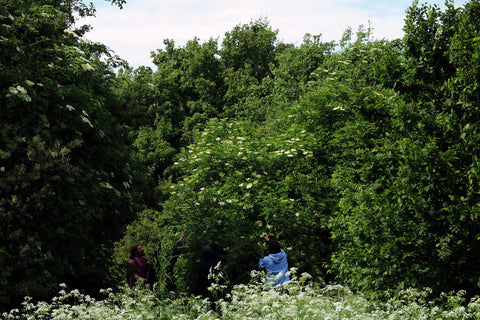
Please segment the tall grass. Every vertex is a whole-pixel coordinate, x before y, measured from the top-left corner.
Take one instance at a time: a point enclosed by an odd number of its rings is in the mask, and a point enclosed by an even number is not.
[[[381,300],[369,299],[361,293],[354,293],[347,287],[336,284],[325,285],[320,281],[315,281],[307,274],[296,276],[293,269],[292,280],[287,285],[274,287],[257,272],[252,272],[252,279],[250,283],[236,286],[213,306],[209,302],[198,297],[180,297],[159,299],[155,292],[139,288],[132,289],[122,288],[116,292],[111,289],[102,290],[105,297],[101,300],[96,300],[75,290],[67,291],[63,285],[58,295],[49,302],[40,302],[34,303],[27,297],[21,309],[16,309],[2,315],[1,319],[332,319],[393,319],[456,319],[480,319],[480,298],[465,299],[465,292],[443,294],[434,302],[428,299],[431,295],[431,290],[406,289],[395,295]],[[217,293],[225,289],[224,285],[214,285],[213,290]]]

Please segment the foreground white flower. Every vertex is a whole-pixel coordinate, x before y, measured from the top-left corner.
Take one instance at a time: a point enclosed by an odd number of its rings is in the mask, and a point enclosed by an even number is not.
[[[425,299],[432,293],[428,288],[421,291],[409,288],[383,302],[369,300],[361,294],[352,292],[349,288],[338,284],[323,285],[323,279],[313,279],[308,273],[302,273],[300,277],[295,276],[299,270],[292,268],[289,272],[292,280],[286,285],[275,287],[265,279],[265,275],[258,271],[251,271],[251,283],[234,286],[230,293],[216,303],[215,311],[211,309],[209,301],[193,297],[183,297],[175,300],[160,299],[151,291],[147,290],[123,288],[116,293],[111,289],[101,290],[106,297],[102,300],[96,300],[75,290],[68,292],[63,285],[58,296],[53,299],[51,304],[44,302],[32,303],[31,298],[26,297],[23,307],[23,312],[17,309],[1,315],[1,319],[152,319],[202,319],[206,320],[221,319],[330,319],[334,320],[363,319],[393,319],[397,320],[412,319],[480,319],[480,298],[473,298],[467,303],[463,303],[465,292],[446,294],[441,298],[448,302],[443,307]],[[212,269],[212,278],[221,278],[225,277],[220,264]],[[217,284],[211,287],[212,292],[226,289],[225,285]]]

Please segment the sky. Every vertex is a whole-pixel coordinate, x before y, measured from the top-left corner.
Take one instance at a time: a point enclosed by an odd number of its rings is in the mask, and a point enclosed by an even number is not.
[[[96,17],[80,19],[79,24],[90,24],[94,29],[85,35],[86,39],[105,44],[133,67],[149,66],[155,69],[150,57],[150,52],[164,48],[163,39],[173,39],[178,48],[196,37],[203,43],[211,38],[218,39],[220,44],[225,33],[231,31],[236,25],[249,23],[260,18],[266,18],[273,30],[278,30],[278,41],[300,45],[305,34],[321,35],[321,41],[339,41],[344,31],[350,26],[354,31],[361,25],[373,27],[373,38],[391,40],[403,36],[403,28],[406,9],[410,6],[413,0],[241,0],[128,0],[122,10],[104,0],[87,0],[83,2],[92,2],[97,9]],[[420,3],[436,4],[443,9],[445,0],[420,0]],[[455,6],[463,6],[469,0],[455,0]]]

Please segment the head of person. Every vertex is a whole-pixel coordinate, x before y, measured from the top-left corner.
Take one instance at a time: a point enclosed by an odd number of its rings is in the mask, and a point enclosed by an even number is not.
[[[268,243],[268,249],[270,254],[275,254],[280,252],[281,250],[280,244],[275,240],[270,240]]]
[[[144,249],[140,246],[140,245],[136,244],[132,246],[130,252],[130,258],[133,259],[137,257],[141,257],[145,255]]]
[[[205,259],[210,259],[214,257],[214,253],[212,247],[207,245],[207,246],[202,247],[201,254],[202,258]]]

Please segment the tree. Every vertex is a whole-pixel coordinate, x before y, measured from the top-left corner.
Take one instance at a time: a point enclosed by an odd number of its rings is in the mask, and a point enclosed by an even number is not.
[[[219,53],[223,67],[223,76],[226,88],[224,95],[223,117],[246,117],[256,121],[264,121],[270,105],[268,96],[271,92],[272,69],[276,63],[276,55],[287,46],[277,44],[277,30],[273,31],[266,19],[258,19],[247,24],[235,26],[231,32],[227,32],[222,43],[222,48]]]
[[[384,101],[390,116],[383,120],[381,133],[367,146],[357,143],[355,147],[355,165],[346,165],[336,170],[332,184],[341,195],[338,212],[332,222],[333,235],[339,248],[332,259],[342,278],[357,288],[380,290],[411,286],[432,288],[436,292],[465,289],[472,295],[478,292],[479,274],[477,268],[479,256],[478,199],[478,115],[475,73],[477,49],[479,1],[473,1],[461,9],[454,9],[452,3],[447,3],[447,9],[442,13],[437,7],[419,6],[416,1],[407,12],[404,43],[407,62],[407,84],[401,91],[403,96],[380,94],[388,98]],[[382,123],[374,118],[374,127]]]
[[[315,80],[315,71],[320,67],[324,65],[326,57],[330,55],[334,48],[334,43],[321,43],[321,35],[314,35],[306,34],[303,42],[300,47],[288,46],[276,55],[277,66],[272,69],[273,84],[274,88],[272,91],[275,96],[273,98],[276,104],[284,103],[288,105],[297,100],[308,91],[309,81]]]
[[[108,260],[108,249],[123,227],[134,215],[135,191],[131,183],[131,152],[125,141],[125,132],[117,120],[117,110],[111,88],[113,76],[112,68],[116,63],[104,45],[85,41],[81,37],[89,27],[74,28],[75,14],[93,15],[94,9],[76,1],[47,0],[43,1],[2,1],[0,8],[2,51],[0,58],[0,105],[2,116],[0,122],[0,217],[1,233],[0,258],[2,262],[0,298],[1,309],[16,303],[26,295],[41,299],[56,291],[58,282],[66,282],[78,288],[93,289],[105,285]],[[124,1],[113,1],[120,4]]]
[[[222,49],[220,55],[224,66],[227,70],[231,68],[235,71],[246,68],[249,74],[254,77],[259,81],[271,74],[269,64],[274,62],[276,51],[276,39],[278,32],[277,30],[273,31],[269,25],[267,19],[259,19],[248,24],[240,25],[235,26],[231,32],[226,32],[222,45]]]
[[[406,62],[408,66],[406,77],[406,93],[414,100],[420,99],[424,101],[435,100],[439,98],[437,94],[439,89],[447,79],[454,75],[455,69],[449,60],[448,53],[451,42],[451,38],[455,32],[454,24],[456,20],[458,9],[454,8],[452,1],[446,1],[447,9],[443,13],[436,5],[430,6],[425,4],[419,5],[417,0],[408,8],[404,26],[405,38],[404,36]]]
[[[165,40],[166,50],[158,50],[152,54],[153,62],[157,65],[158,69],[154,76],[154,85],[160,93],[157,100],[151,109],[158,118],[163,118],[171,123],[173,130],[172,139],[167,139],[177,150],[191,141],[191,132],[197,125],[201,126],[208,118],[216,116],[222,111],[222,107],[224,88],[223,80],[221,76],[221,65],[218,56],[217,40],[211,39],[201,45],[196,37],[187,43],[184,48],[175,48],[175,43],[171,40]]]

